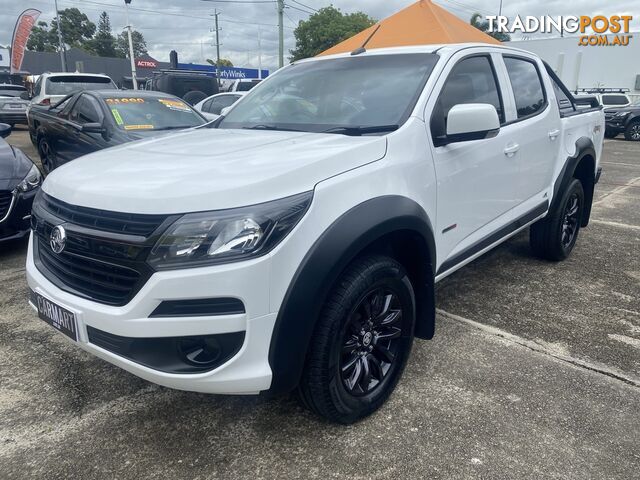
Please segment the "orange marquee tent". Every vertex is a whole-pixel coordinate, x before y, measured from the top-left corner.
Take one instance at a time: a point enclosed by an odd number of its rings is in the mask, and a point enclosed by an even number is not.
[[[500,42],[457,17],[438,5],[433,4],[430,0],[419,0],[419,1],[346,40],[323,52],[319,55],[326,55],[350,52],[361,47],[366,43],[366,49],[417,45],[476,42],[496,44]]]

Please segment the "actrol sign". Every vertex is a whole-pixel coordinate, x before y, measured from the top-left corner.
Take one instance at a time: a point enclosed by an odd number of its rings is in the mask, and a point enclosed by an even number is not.
[[[136,62],[136,66],[140,68],[150,68],[154,69],[157,68],[157,64],[155,61],[138,59]]]

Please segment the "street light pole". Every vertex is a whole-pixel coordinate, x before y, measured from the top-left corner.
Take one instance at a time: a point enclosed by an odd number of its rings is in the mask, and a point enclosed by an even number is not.
[[[61,26],[60,19],[60,15],[58,9],[57,0],[55,0],[55,5],[57,24],[58,37],[60,57],[61,63],[61,68],[63,72],[67,72],[66,60],[63,41],[62,38]]]
[[[279,47],[279,68],[282,68],[284,65],[284,37],[283,18],[285,5],[283,0],[277,0],[278,18]]]
[[[218,18],[219,14],[215,8],[214,12],[215,20],[216,47],[216,53],[217,57],[216,62],[216,78],[219,88],[221,84],[220,79],[220,48],[219,31],[219,27]]]
[[[137,76],[134,54],[133,42],[132,37],[132,31],[130,22],[129,17],[129,9],[128,7],[132,0],[124,0],[125,2],[126,19],[128,35],[129,49],[130,56],[132,77],[133,89],[138,91]]]

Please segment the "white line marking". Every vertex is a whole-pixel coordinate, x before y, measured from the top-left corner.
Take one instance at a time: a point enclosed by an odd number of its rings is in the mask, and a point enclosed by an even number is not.
[[[640,349],[640,339],[629,337],[624,335],[614,334],[609,334],[608,336],[609,338],[626,344],[636,348]]]
[[[640,163],[636,164],[625,163],[613,162],[601,162],[601,165],[616,165],[627,166],[640,167]]]
[[[617,187],[612,190],[597,201],[592,203],[594,205],[598,205],[609,199],[610,196],[619,194],[624,192],[628,189],[636,186],[635,183],[640,180],[640,177],[636,177],[629,182],[623,185]]]
[[[556,349],[552,349],[535,341],[528,340],[495,327],[489,326],[445,311],[440,309],[436,309],[437,313],[446,318],[462,323],[466,324],[490,335],[499,337],[513,343],[530,349],[538,353],[546,355],[570,364],[576,367],[585,369],[614,378],[636,387],[640,387],[640,378],[629,375],[617,369],[602,364],[589,362],[561,353]]]
[[[632,225],[618,222],[606,221],[602,220],[592,219],[591,222],[597,224],[626,229],[637,231],[640,231],[640,226]]]

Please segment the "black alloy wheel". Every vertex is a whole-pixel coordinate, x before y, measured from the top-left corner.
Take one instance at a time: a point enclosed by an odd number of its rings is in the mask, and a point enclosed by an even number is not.
[[[625,131],[625,137],[627,140],[634,141],[640,141],[640,122],[636,121],[628,125]]]
[[[42,137],[38,143],[38,151],[41,160],[42,166],[46,174],[50,173],[50,172],[56,168],[55,157],[53,152],[46,138]]]
[[[305,406],[324,418],[337,423],[349,424],[368,416],[382,406],[394,389],[402,374],[411,350],[416,319],[414,290],[407,273],[401,264],[392,258],[379,255],[369,255],[355,260],[336,281],[326,300],[310,341],[305,366],[299,387],[300,396]]]
[[[340,365],[340,372],[343,384],[347,392],[355,396],[365,395],[373,391],[383,382],[385,377],[394,366],[401,341],[402,330],[401,325],[403,313],[397,294],[388,289],[379,288],[367,293],[351,314],[347,322],[343,343]]]
[[[561,239],[562,247],[566,250],[570,250],[573,246],[576,240],[580,219],[580,199],[578,193],[574,192],[569,198],[566,204],[562,226]]]
[[[530,244],[535,255],[546,260],[557,261],[565,260],[571,253],[576,244],[582,223],[585,200],[584,190],[581,181],[575,178],[570,181],[565,190],[560,193],[560,197],[554,201],[546,217],[533,224],[530,229]]]

